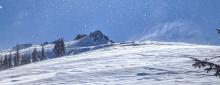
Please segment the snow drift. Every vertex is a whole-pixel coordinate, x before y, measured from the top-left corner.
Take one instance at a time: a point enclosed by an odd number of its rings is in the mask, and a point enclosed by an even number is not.
[[[206,73],[203,70],[195,69],[191,66],[193,62],[189,57],[200,56],[209,57],[220,55],[219,51],[220,47],[216,46],[192,45],[193,44],[175,43],[151,42],[137,43],[130,43],[116,44],[113,46],[96,50],[94,50],[76,55],[71,55],[41,62],[34,63],[27,65],[6,70],[0,72],[0,83],[3,85],[61,85],[119,85],[132,85],[136,84],[141,85],[198,85],[219,85],[220,81],[216,77]]]

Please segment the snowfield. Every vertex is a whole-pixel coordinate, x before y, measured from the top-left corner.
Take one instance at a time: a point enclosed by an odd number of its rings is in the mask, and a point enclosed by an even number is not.
[[[0,72],[0,84],[3,85],[219,85],[220,79],[212,75],[212,73],[207,73],[200,69],[192,67],[193,61],[188,57],[195,57],[199,58],[212,57],[220,55],[220,47],[216,46],[201,45],[197,45],[180,43],[173,43],[146,42],[142,43],[130,43],[116,44],[113,46],[108,47],[90,51],[75,55],[71,55],[63,57],[40,62],[30,64],[6,70]]]

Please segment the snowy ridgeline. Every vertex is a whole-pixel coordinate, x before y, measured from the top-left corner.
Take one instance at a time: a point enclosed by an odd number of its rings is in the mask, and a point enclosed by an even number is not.
[[[95,31],[87,35],[83,34],[78,36],[73,40],[75,41],[65,42],[66,51],[65,56],[45,61],[37,62],[13,68],[10,68],[6,70],[0,71],[0,84],[3,85],[57,85],[61,84],[70,85],[132,85],[136,84],[141,85],[204,85],[219,85],[220,80],[210,73],[207,74],[204,70],[200,69],[196,69],[192,67],[193,62],[191,57],[195,57],[202,60],[203,59],[215,57],[220,55],[220,47],[218,46],[199,45],[182,43],[169,42],[144,41],[146,42],[135,42],[115,43],[106,36],[99,31]],[[46,55],[50,58],[53,58],[55,55],[53,51],[54,46],[54,42],[37,45],[25,44],[21,45],[20,54],[31,54],[36,47],[38,51],[41,51],[42,46],[44,46]],[[8,53],[13,49],[12,53],[16,53],[15,52],[14,48],[0,51],[0,55],[10,54]],[[211,61],[216,63],[218,61]]]
[[[75,40],[67,42],[65,42],[65,46],[66,50],[65,51],[65,55],[76,54],[92,50],[100,48],[107,47],[113,45],[114,42],[111,40],[105,35],[100,31],[94,31],[96,32],[92,32],[88,35],[84,34],[81,34],[84,36],[78,35],[76,36]],[[44,47],[46,56],[49,58],[53,58],[55,55],[53,51],[54,47],[54,45],[55,41],[53,42],[46,42],[40,45],[24,44],[19,45],[19,50],[21,55],[24,54],[31,54],[35,48],[40,52],[42,48],[43,47]],[[14,47],[11,49],[1,50],[0,53],[0,57],[2,54],[2,56],[10,53],[15,54],[16,50],[16,47]]]
[[[35,63],[5,70],[0,72],[0,84],[3,85],[219,85],[219,78],[217,78],[211,74],[207,74],[201,69],[195,69],[191,66],[194,62],[189,58],[192,57],[198,56],[197,58],[211,57],[220,55],[220,46],[191,45],[193,44],[176,43],[154,42],[131,42],[127,43],[115,44],[109,47],[90,51],[75,55],[71,55],[54,59],[49,60]],[[68,42],[67,45],[70,44],[77,42]],[[49,44],[47,48],[51,47]]]

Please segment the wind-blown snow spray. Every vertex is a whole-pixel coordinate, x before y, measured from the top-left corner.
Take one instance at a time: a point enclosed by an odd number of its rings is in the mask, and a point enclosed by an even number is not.
[[[179,42],[183,42],[198,43],[205,42],[203,41],[204,39],[203,35],[204,37],[203,31],[202,31],[198,29],[200,27],[195,24],[191,22],[182,20],[178,20],[178,21],[171,22],[159,24],[155,26],[153,26],[153,28],[145,32],[142,37],[137,40],[140,41],[144,41],[148,40],[159,41],[166,41]]]

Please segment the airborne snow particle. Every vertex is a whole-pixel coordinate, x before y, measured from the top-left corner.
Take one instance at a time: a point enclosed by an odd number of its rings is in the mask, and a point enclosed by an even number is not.
[[[3,8],[0,4],[0,9],[2,9]]]

